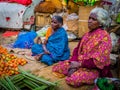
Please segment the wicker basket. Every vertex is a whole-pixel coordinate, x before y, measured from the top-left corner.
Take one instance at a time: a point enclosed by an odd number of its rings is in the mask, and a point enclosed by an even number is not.
[[[39,12],[35,13],[36,18],[35,21],[35,25],[38,27],[44,27],[46,25],[50,25],[51,21],[51,17],[49,16],[52,14],[48,13],[37,13]]]

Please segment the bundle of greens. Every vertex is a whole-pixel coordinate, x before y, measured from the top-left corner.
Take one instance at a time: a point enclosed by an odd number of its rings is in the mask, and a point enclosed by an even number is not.
[[[98,78],[97,81],[97,83],[96,83],[99,89],[102,90],[114,90],[114,85],[113,85],[111,80],[106,78]]]
[[[42,78],[36,76],[28,72],[21,70],[19,70],[20,72],[21,73],[13,76],[5,76],[0,78],[0,90],[55,90],[55,87],[58,85],[55,83],[53,83]]]
[[[87,5],[94,6],[97,1],[100,1],[98,0],[75,0],[73,1],[77,3],[78,2],[83,2],[85,7]]]

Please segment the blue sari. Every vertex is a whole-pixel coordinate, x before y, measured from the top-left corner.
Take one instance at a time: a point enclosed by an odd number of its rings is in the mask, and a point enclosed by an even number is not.
[[[69,59],[70,54],[70,50],[68,44],[68,39],[66,31],[65,32],[64,28],[60,27],[62,28],[60,28],[48,38],[48,41],[46,45],[47,50],[51,53],[49,54],[44,54],[40,60],[42,62],[48,65],[51,65],[59,61],[63,61]],[[40,54],[44,52],[42,45],[43,44],[35,44],[32,46],[32,50],[31,50],[34,55]]]

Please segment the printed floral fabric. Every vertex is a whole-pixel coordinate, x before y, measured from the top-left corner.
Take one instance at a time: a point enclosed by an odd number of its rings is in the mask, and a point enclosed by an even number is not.
[[[83,84],[93,84],[94,79],[95,79],[99,77],[99,72],[97,70],[93,69],[94,70],[90,69],[84,68],[79,68],[78,70],[73,73],[70,77],[66,77],[66,80],[67,84],[71,85],[75,87],[77,87]],[[66,75],[68,74],[68,70],[70,65],[69,64],[69,60],[65,60],[67,61],[62,61],[58,63],[58,64],[54,66],[52,70],[54,71],[52,72],[56,72]]]

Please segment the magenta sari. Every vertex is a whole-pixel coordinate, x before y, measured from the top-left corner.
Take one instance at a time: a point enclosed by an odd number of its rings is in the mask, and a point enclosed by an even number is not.
[[[96,78],[101,77],[112,77],[109,66],[110,66],[110,57],[109,57],[111,49],[111,40],[109,35],[106,31],[99,28],[99,29],[87,33],[83,36],[78,45],[74,50],[71,59],[61,62],[60,61],[57,65],[53,66],[53,72],[61,73],[62,74],[66,75],[68,74],[68,70],[70,66],[69,67],[70,63],[68,62],[75,61],[82,62],[82,66],[69,77],[66,77],[66,80],[67,84],[74,86],[79,86],[83,84],[92,84]]]

